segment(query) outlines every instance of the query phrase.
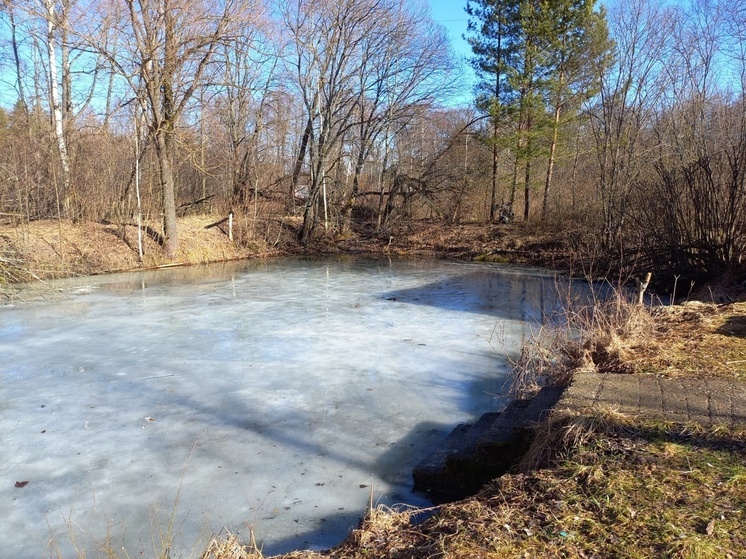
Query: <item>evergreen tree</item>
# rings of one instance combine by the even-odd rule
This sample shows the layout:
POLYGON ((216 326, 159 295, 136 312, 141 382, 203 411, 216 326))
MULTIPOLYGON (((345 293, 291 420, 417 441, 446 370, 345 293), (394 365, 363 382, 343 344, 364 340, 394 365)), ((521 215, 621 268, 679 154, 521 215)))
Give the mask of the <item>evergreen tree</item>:
POLYGON ((509 79, 510 71, 515 65, 520 47, 520 0, 468 0, 466 10, 470 17, 467 40, 471 46, 473 54, 471 61, 479 79, 476 89, 478 108, 488 115, 491 125, 491 137, 489 141, 492 153, 492 177, 491 188, 490 221, 495 221, 497 216, 497 194, 500 124, 506 108, 512 103, 515 93, 509 79))
POLYGON ((510 81, 517 93, 514 103, 513 113, 517 115, 514 155, 514 167, 511 188, 510 203, 511 211, 515 200, 520 164, 524 164, 524 205, 523 220, 528 222, 530 206, 531 167, 535 149, 535 127, 542 118, 541 88, 547 68, 546 61, 548 53, 545 49, 547 26, 547 15, 540 0, 522 0, 519 7, 520 37, 520 49, 516 58, 514 67, 510 69, 510 81))
POLYGON ((609 39, 604 8, 599 11, 594 10, 595 0, 543 0, 542 7, 546 24, 545 31, 546 73, 543 85, 547 108, 551 118, 549 150, 543 195, 541 219, 546 219, 560 129, 563 122, 573 117, 579 109, 583 101, 596 95, 599 91, 598 68, 607 67, 610 63, 613 44, 609 39))
POLYGON ((593 71, 608 54, 611 47, 605 21, 605 13, 594 11, 595 0, 469 0, 466 10, 470 17, 468 39, 473 51, 472 63, 479 78, 477 89, 477 107, 489 116, 492 126, 490 142, 492 149, 492 200, 490 217, 494 222, 497 205, 497 169, 500 140, 512 137, 514 160, 510 196, 508 205, 511 212, 515 200, 521 166, 523 170, 524 198, 524 220, 529 220, 532 163, 536 156, 538 140, 544 138, 549 150, 541 218, 546 216, 549 195, 563 114, 569 115, 598 90, 593 71), (505 123, 512 121, 513 134, 505 134, 505 123))

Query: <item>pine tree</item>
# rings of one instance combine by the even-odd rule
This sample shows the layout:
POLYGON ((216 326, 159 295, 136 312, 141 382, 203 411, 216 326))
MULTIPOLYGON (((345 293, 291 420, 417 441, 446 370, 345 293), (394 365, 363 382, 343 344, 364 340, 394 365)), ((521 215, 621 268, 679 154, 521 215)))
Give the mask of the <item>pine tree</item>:
POLYGON ((546 60, 547 70, 543 86, 548 110, 551 111, 550 141, 543 195, 541 219, 546 219, 561 124, 575 114, 584 100, 590 98, 599 92, 598 68, 608 65, 613 44, 609 39, 604 10, 594 11, 595 0, 543 0, 542 7, 545 17, 545 49, 549 56, 546 60))
POLYGON ((513 147, 514 159, 510 196, 508 204, 510 212, 515 201, 521 167, 523 171, 524 199, 523 220, 529 220, 532 163, 536 156, 538 139, 546 140, 549 150, 542 208, 542 218, 546 217, 550 188, 563 114, 569 115, 598 90, 593 71, 608 55, 611 48, 603 10, 594 11, 595 0, 469 0, 466 10, 470 17, 468 39, 474 54, 472 62, 479 78, 477 89, 477 105, 490 119, 492 126, 490 142, 492 149, 492 198, 490 219, 494 221, 497 207, 497 172, 500 141, 508 138, 513 147), (504 134, 505 123, 512 119, 513 134, 504 134))
POLYGON ((505 114, 505 108, 512 103, 515 93, 509 80, 509 74, 514 65, 520 46, 520 0, 468 0, 466 10, 470 17, 467 40, 471 46, 473 54, 471 61, 479 79, 476 89, 478 107, 489 116, 491 124, 491 137, 489 141, 492 153, 492 173, 490 215, 490 221, 495 221, 497 217, 497 194, 500 123, 505 114))

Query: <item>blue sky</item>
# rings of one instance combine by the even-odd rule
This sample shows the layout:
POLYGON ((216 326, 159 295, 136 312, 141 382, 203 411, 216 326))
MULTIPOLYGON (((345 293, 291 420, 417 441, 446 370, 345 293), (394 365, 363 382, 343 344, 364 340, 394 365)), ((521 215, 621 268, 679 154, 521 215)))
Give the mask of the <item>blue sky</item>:
POLYGON ((466 1, 452 0, 427 0, 431 7, 433 19, 447 28, 456 52, 461 55, 468 55, 470 51, 467 43, 462 39, 462 35, 466 32, 468 17, 465 11, 466 1))
MULTIPOLYGON (((459 58, 466 59, 471 53, 469 45, 463 38, 467 28, 468 16, 465 11, 466 0, 426 0, 431 8, 433 19, 447 29, 450 36, 454 51, 459 58)), ((473 98, 472 90, 475 79, 474 73, 465 61, 463 70, 464 74, 464 94, 455 101, 459 104, 469 104, 473 98)))
MULTIPOLYGON (((455 54, 464 61, 470 54, 469 44, 463 39, 467 27, 468 17, 465 11, 466 0, 423 0, 430 5, 432 15, 434 20, 445 27, 449 33, 455 54)), ((475 79, 473 72, 465 61, 460 72, 463 72, 463 93, 454 100, 454 104, 469 104, 473 98, 472 90, 475 79)), ((0 106, 9 106, 13 104, 6 99, 0 99, 0 106)), ((0 88, 0 98, 7 94, 0 88)), ((1 32, 6 31, 2 28, 1 32)))

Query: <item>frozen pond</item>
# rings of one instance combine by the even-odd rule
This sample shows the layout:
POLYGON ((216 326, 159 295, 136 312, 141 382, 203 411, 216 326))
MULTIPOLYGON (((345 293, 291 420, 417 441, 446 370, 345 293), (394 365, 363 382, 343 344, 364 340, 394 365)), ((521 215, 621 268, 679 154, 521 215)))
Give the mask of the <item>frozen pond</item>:
POLYGON ((289 259, 116 275, 56 282, 43 298, 28 290, 20 294, 26 301, 0 307, 0 556, 16 559, 76 556, 71 539, 91 557, 106 546, 122 557, 154 557, 163 541, 175 536, 173 557, 198 557, 210 535, 226 526, 246 539, 251 525, 266 555, 298 548, 324 548, 338 543, 358 522, 372 492, 375 503, 427 505, 423 496, 411 493, 411 469, 438 440, 455 425, 501 407, 507 366, 500 354, 517 349, 528 322, 554 307, 554 278, 532 270, 491 265, 447 262, 289 259))

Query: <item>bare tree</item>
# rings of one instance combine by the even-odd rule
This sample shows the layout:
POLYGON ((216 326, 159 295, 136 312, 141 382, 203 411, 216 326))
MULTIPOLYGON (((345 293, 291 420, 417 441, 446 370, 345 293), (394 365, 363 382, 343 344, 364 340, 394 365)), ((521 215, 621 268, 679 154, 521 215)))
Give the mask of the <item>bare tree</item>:
POLYGON ((235 203, 246 204, 251 196, 255 194, 258 187, 259 139, 265 124, 267 106, 270 101, 272 87, 276 82, 276 70, 279 59, 278 48, 269 36, 260 34, 259 26, 223 45, 222 61, 224 76, 219 91, 218 102, 221 120, 228 134, 230 159, 229 166, 231 197, 235 203))
POLYGON ((343 0, 332 5, 320 0, 293 0, 283 11, 283 19, 294 40, 289 66, 306 111, 306 123, 294 172, 297 178, 307 149, 310 155, 311 181, 304 210, 304 222, 299 235, 300 242, 307 243, 317 220, 317 205, 321 196, 326 205, 327 176, 338 162, 331 154, 346 151, 338 149, 342 140, 352 141, 351 130, 355 130, 354 182, 343 211, 349 215, 359 190, 359 177, 373 140, 387 127, 384 122, 403 118, 415 106, 421 108, 433 100, 436 90, 445 86, 444 76, 451 64, 443 31, 433 25, 425 13, 411 8, 401 0, 343 0))
POLYGON ((659 103, 653 132, 656 149, 654 161, 655 173, 642 182, 637 204, 631 212, 647 231, 654 231, 653 249, 660 264, 677 274, 720 273, 738 268, 746 247, 746 115, 740 76, 735 83, 740 90, 732 93, 733 77, 745 75, 746 67, 738 55, 740 41, 727 4, 708 0, 698 0, 677 11, 676 23, 670 36, 670 54, 666 68, 671 80, 667 94, 659 103))
POLYGON ((671 12, 653 0, 631 0, 609 12, 610 34, 615 43, 615 62, 608 71, 603 65, 596 66, 600 83, 600 92, 589 112, 591 129, 596 145, 595 153, 598 167, 598 188, 602 217, 602 244, 606 250, 613 248, 621 238, 632 190, 640 175, 645 155, 643 132, 652 121, 653 109, 661 96, 668 78, 663 70, 667 36, 671 35, 671 12))
POLYGON ((176 186, 174 178, 173 155, 175 135, 178 122, 199 89, 205 85, 208 71, 221 44, 238 35, 242 25, 250 23, 250 1, 228 0, 207 3, 194 0, 121 0, 102 12, 116 31, 119 41, 100 44, 96 35, 90 34, 88 39, 94 47, 107 56, 108 60, 127 82, 138 102, 142 103, 158 161, 163 213, 163 249, 168 258, 173 258, 178 248, 178 234, 176 218, 176 186))
POLYGON ((386 19, 380 19, 374 35, 367 36, 361 54, 364 64, 360 67, 359 88, 361 93, 357 100, 358 111, 356 115, 354 164, 351 187, 343 211, 343 227, 348 226, 351 213, 360 192, 360 180, 364 165, 374 144, 382 134, 394 135, 419 114, 432 108, 439 98, 453 89, 453 81, 449 75, 454 66, 454 62, 447 39, 442 29, 433 22, 428 12, 418 7, 412 8, 403 1, 399 0, 398 6, 393 3, 386 19))
MULTIPOLYGON (((63 110, 63 100, 60 94, 59 88, 58 65, 56 52, 57 46, 57 28, 62 24, 64 30, 68 17, 69 1, 63 0, 60 4, 59 13, 56 0, 41 0, 47 25, 47 32, 46 39, 49 77, 48 82, 50 107, 59 158, 62 170, 63 187, 62 192, 62 204, 67 215, 71 213, 71 176, 70 161, 65 134, 65 124, 64 117, 69 114, 69 110, 63 110)), ((63 84, 69 84, 69 72, 68 55, 63 56, 63 84)), ((67 99, 64 103, 65 108, 69 107, 67 99)), ((69 94, 66 87, 64 92, 69 94)))
POLYGON ((3 0, 0 4, 0 13, 6 13, 8 20, 8 26, 10 33, 10 46, 12 54, 14 71, 15 71, 15 86, 18 96, 18 101, 25 114, 28 115, 29 110, 25 92, 23 63, 20 52, 20 45, 18 25, 16 19, 14 6, 10 0, 3 0))
POLYGON ((317 204, 325 186, 330 156, 334 146, 352 125, 356 98, 359 94, 355 81, 361 65, 360 48, 364 43, 366 35, 374 31, 377 19, 386 13, 381 11, 381 0, 343 0, 332 5, 320 0, 294 0, 288 4, 283 13, 284 23, 294 39, 291 66, 297 88, 302 98, 307 116, 306 130, 301 143, 301 152, 309 145, 311 164, 311 181, 304 210, 304 219, 298 240, 307 245, 317 220, 317 204))

